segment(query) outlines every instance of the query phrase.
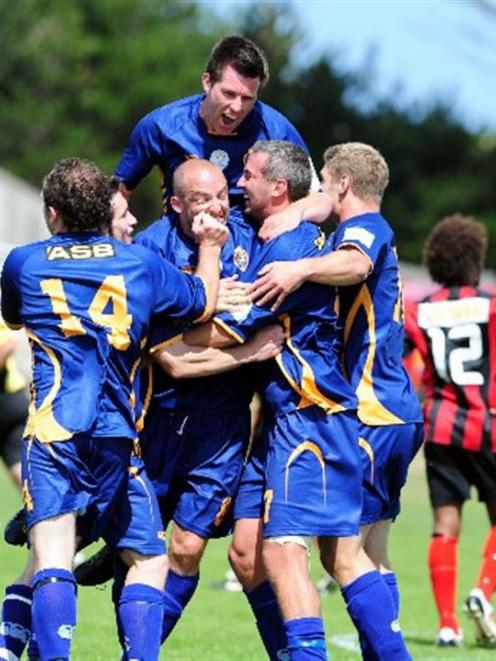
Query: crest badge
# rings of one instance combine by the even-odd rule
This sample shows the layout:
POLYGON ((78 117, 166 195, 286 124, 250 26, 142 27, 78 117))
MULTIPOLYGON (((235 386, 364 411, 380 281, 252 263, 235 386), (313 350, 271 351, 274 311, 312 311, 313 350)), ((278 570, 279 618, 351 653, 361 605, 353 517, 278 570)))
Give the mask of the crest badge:
POLYGON ((227 152, 220 149, 216 149, 211 153, 209 158, 210 162, 211 162, 217 166, 223 171, 228 165, 230 160, 227 152))
POLYGON ((247 270, 249 260, 249 256, 247 251, 241 246, 237 246, 234 250, 233 259, 235 265, 239 270, 243 272, 247 270))

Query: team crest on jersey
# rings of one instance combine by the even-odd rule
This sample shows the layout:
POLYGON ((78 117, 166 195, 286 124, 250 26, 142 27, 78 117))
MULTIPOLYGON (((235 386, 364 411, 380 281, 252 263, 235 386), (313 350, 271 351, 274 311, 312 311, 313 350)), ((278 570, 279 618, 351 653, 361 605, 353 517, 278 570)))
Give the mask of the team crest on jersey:
POLYGON ((324 246, 326 241, 326 237, 324 233, 320 230, 319 236, 315 239, 314 243, 317 249, 321 251, 324 246))
POLYGON ((249 261, 249 256, 247 251, 241 246, 237 246, 234 251, 233 258, 234 263, 237 268, 242 272, 246 271, 249 261))
POLYGON ((227 152, 220 149, 218 149, 213 151, 210 155, 209 160, 223 171, 228 165, 230 160, 227 152))

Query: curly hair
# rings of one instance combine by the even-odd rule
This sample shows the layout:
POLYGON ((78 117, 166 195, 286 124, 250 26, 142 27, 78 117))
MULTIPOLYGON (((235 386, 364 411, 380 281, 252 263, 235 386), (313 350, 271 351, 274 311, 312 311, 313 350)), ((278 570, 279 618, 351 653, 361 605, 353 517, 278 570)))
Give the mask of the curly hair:
POLYGON ((53 207, 60 213, 65 229, 70 232, 98 231, 104 233, 110 232, 113 214, 111 202, 115 191, 115 186, 107 176, 91 161, 75 157, 60 159, 44 178, 42 186, 42 197, 46 207, 53 207))
POLYGON ((488 241, 487 232, 484 226, 473 218, 456 213, 440 220, 431 231, 424 245, 423 260, 433 280, 442 285, 448 287, 452 286, 477 285, 484 265, 488 241))
POLYGON ((261 88, 267 83, 269 76, 269 69, 266 57, 262 49, 254 42, 247 38, 241 36, 233 35, 224 38, 215 44, 211 52, 206 67, 206 71, 210 76, 213 83, 217 82, 221 79, 223 71, 226 66, 231 66, 239 74, 248 78, 259 78, 261 88))

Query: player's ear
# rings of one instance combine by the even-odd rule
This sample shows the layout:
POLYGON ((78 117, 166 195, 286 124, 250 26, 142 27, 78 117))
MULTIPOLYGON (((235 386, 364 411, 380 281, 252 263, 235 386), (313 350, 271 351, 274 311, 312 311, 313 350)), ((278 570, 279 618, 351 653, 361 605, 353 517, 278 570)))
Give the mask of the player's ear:
POLYGON ((273 191, 275 196, 279 197, 287 193, 288 189, 288 183, 286 179, 277 179, 271 183, 273 183, 273 191))
POLYGON ((60 214, 58 210, 54 207, 44 205, 44 212, 45 220, 47 227, 51 234, 55 233, 59 230, 60 218, 60 214))
POLYGON ((349 175, 345 173, 343 173, 340 177, 338 185, 338 191, 340 196, 344 196, 351 188, 351 181, 349 175))
POLYGON ((170 199, 170 203, 172 208, 176 213, 180 214, 182 210, 182 205, 180 199, 176 196, 172 195, 170 199))
POLYGON ((212 83, 211 78, 209 73, 205 72, 202 74, 201 81, 203 90, 207 95, 212 87, 212 83))

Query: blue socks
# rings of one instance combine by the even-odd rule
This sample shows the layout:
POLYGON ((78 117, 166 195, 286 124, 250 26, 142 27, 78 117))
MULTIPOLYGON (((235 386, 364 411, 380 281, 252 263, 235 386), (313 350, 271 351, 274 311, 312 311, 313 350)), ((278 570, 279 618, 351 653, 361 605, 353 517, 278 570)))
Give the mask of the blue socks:
POLYGON ((32 587, 21 584, 12 584, 5 589, 5 596, 2 607, 2 613, 0 633, 0 658, 10 658, 8 652, 20 658, 30 637, 31 631, 31 621, 32 587))
POLYGON ((163 613, 163 592, 148 585, 136 583, 124 586, 121 594, 118 611, 119 622, 124 640, 125 650, 125 658, 134 659, 140 659, 140 661, 157 661, 160 647, 160 635, 163 613))
POLYGON ((317 617, 306 617, 292 620, 288 620, 285 624, 285 628, 287 636, 287 648, 291 661, 327 661, 326 643, 323 622, 321 618, 317 617))
POLYGON ((170 569, 166 581, 164 593, 164 600, 163 621, 161 642, 163 643, 168 637, 181 616, 185 607, 186 607, 196 590, 199 580, 199 574, 192 576, 183 576, 170 569))
POLYGON ((277 652, 287 647, 287 639, 283 620, 278 607, 276 596, 270 583, 266 580, 250 592, 245 592, 246 597, 250 605, 256 620, 256 624, 261 638, 269 658, 273 661, 278 661, 277 652))
POLYGON ((364 574, 341 590, 344 599, 350 616, 359 634, 361 642, 364 647, 364 658, 371 659, 386 659, 390 661, 410 661, 411 659, 404 642, 397 618, 397 612, 389 589, 380 573, 376 570, 364 574))
POLYGON ((400 604, 400 596, 397 578, 394 572, 389 572, 385 574, 382 574, 383 579, 388 587, 394 603, 395 609, 396 618, 400 617, 399 616, 400 604))
POLYGON ((46 659, 69 659, 72 635, 76 624, 76 584, 72 572, 57 568, 51 568, 38 571, 33 578, 32 626, 42 657, 46 659))

